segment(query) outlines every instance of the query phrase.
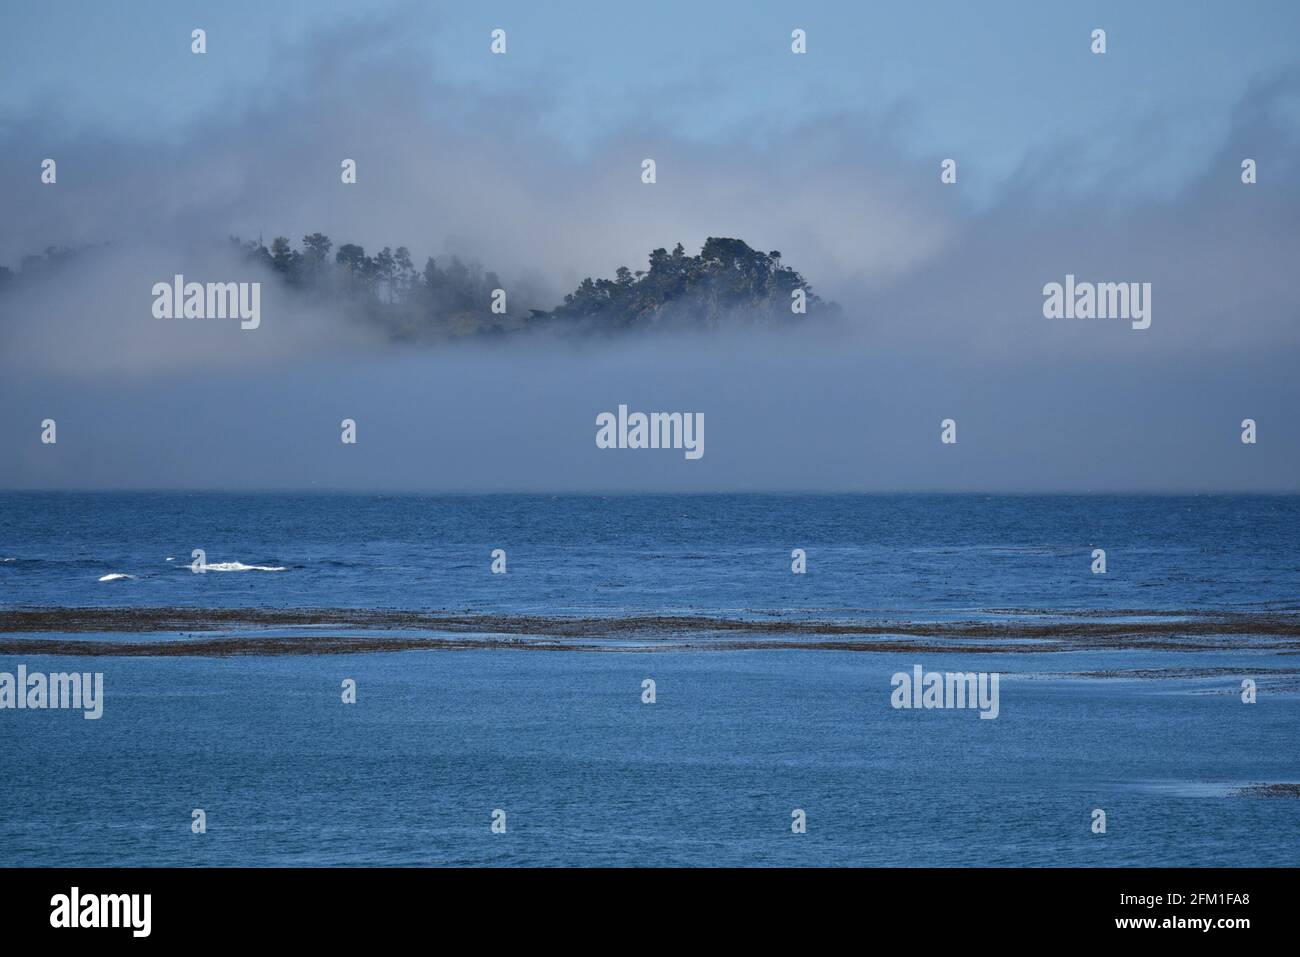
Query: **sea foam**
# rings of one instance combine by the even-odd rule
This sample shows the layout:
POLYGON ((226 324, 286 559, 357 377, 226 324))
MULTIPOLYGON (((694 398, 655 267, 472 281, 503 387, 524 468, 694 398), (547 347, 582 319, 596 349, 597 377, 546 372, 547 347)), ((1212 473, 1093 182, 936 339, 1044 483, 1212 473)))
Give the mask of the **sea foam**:
POLYGON ((207 571, 247 571, 280 572, 289 570, 286 566, 275 566, 247 565, 237 561, 229 562, 209 563, 204 566, 207 571))

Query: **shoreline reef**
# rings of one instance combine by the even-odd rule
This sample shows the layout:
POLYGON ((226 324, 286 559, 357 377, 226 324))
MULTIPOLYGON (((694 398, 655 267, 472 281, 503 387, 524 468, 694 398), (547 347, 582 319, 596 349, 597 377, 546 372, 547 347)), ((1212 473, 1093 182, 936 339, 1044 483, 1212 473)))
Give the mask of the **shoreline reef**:
POLYGON ((1300 616, 1277 612, 1135 611, 1099 612, 1019 610, 974 620, 732 618, 692 615, 637 614, 609 617, 371 609, 292 608, 288 609, 163 607, 0 608, 0 655, 170 656, 301 655, 481 648, 608 651, 789 649, 906 653, 1034 653, 1113 650, 1184 651, 1266 651, 1287 656, 1300 653, 1300 616))

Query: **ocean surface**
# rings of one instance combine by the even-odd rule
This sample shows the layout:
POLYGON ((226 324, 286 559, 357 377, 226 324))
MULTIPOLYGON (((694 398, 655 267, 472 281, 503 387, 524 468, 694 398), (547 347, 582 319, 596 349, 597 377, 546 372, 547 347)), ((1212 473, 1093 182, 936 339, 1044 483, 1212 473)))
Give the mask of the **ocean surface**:
POLYGON ((0 604, 61 606, 330 607, 566 614, 690 613, 849 616, 884 613, 939 619, 990 609, 1267 609, 1300 610, 1300 497, 924 496, 492 496, 428 497, 292 495, 0 493, 0 604), (507 575, 490 575, 491 551, 506 550, 507 575), (807 551, 807 575, 791 575, 791 550, 807 551), (202 576, 190 572, 193 549, 204 550, 210 571, 202 576), (1093 548, 1107 551, 1107 574, 1090 574, 1093 548))
MULTIPOLYGON (((1071 652, 856 651, 754 647, 736 651, 610 643, 600 652, 499 648, 229 657, 0 654, 0 672, 103 672, 103 718, 85 721, 78 710, 0 710, 0 865, 526 864, 531 865, 1287 865, 1300 862, 1300 799, 1282 785, 1300 784, 1300 655, 1275 636, 1238 635, 1212 648, 1091 645, 1071 652), (1000 674, 999 717, 984 721, 974 709, 893 709, 891 676, 917 665, 933 670, 1000 674), (1242 703, 1242 679, 1257 681, 1258 703, 1242 703), (206 811, 207 834, 191 834, 192 810, 206 811), (341 702, 341 682, 356 681, 357 703, 341 702), (1106 811, 1106 833, 1092 833, 1093 809, 1106 811), (806 812, 807 833, 791 833, 794 810, 806 812), (506 833, 492 833, 493 810, 505 811, 506 833), (655 681, 656 702, 642 703, 644 679, 655 681)), ((507 616, 697 615, 746 619, 1001 622, 1099 611, 1116 617, 1229 613, 1288 621, 1300 611, 1300 497, 766 496, 413 496, 0 493, 0 619, 27 608, 394 609, 507 616), (791 549, 807 550, 807 575, 790 574, 791 549), (506 550, 508 574, 490 574, 491 551, 506 550), (1091 574, 1093 548, 1106 549, 1107 574, 1091 574), (190 572, 192 549, 205 549, 209 572, 190 572)))

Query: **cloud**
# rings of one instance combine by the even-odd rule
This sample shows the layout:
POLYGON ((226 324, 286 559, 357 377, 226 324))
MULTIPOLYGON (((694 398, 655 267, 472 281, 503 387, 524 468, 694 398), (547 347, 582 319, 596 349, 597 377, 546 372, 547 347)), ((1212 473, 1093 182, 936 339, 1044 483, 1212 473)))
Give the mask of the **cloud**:
POLYGON ((286 48, 255 98, 197 116, 182 136, 81 128, 43 111, 0 122, 0 173, 14 188, 0 238, 0 263, 51 245, 106 244, 64 272, 0 300, 0 428, 18 450, 0 466, 0 486, 558 488, 1077 489, 1296 488, 1300 457, 1278 428, 1295 406, 1296 299, 1288 284, 1297 253, 1296 73, 1263 79, 1239 105, 1223 144, 1192 183, 1164 193, 1131 189, 1136 166, 1160 160, 1153 138, 1112 139, 1132 149, 1090 151, 1082 178, 1079 142, 1033 155, 985 201, 968 200, 960 184, 980 176, 977 158, 960 157, 958 186, 939 184, 939 159, 904 146, 908 107, 763 126, 761 135, 700 140, 637 122, 635 109, 599 143, 575 152, 537 118, 549 108, 544 76, 523 97, 428 81, 429 69, 389 22, 286 48), (649 248, 728 234, 782 254, 824 296, 840 301, 848 323, 819 335, 682 337, 571 347, 502 342, 440 350, 388 346, 336 307, 308 305, 232 253, 226 237, 317 232, 367 246, 408 245, 416 259, 453 253, 480 261, 549 306, 585 276, 642 267, 649 248), (699 463, 597 451, 593 417, 623 401, 645 409, 706 411, 709 451, 699 463), (179 272, 196 281, 263 281, 262 328, 153 320, 150 288, 179 272), (1041 287, 1069 272, 1083 279, 1153 283, 1153 326, 1043 319, 1041 287), (1242 461, 1235 423, 1254 415, 1268 440, 1242 461), (30 444, 45 415, 61 417, 58 452, 30 444), (340 447, 337 422, 349 415, 362 423, 357 449, 340 447), (939 447, 937 422, 952 415, 961 423, 958 447, 939 447), (36 182, 40 158, 59 159, 58 186, 36 182), (1245 155, 1260 163, 1259 185, 1242 186, 1238 166, 1245 155), (338 182, 342 158, 358 160, 358 185, 338 182), (640 161, 655 158, 659 183, 640 183, 640 161))

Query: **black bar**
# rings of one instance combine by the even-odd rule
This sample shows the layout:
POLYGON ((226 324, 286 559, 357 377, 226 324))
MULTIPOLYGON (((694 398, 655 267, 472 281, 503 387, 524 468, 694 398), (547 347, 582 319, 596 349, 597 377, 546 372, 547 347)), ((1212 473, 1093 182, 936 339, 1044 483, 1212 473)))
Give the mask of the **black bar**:
POLYGON ((483 944, 504 934, 535 932, 537 943, 555 934, 610 933, 610 945, 678 946, 686 939, 664 934, 695 928, 733 940, 842 931, 867 940, 904 931, 927 943, 1036 939, 1066 942, 1101 937, 1147 942, 1203 940, 1228 945, 1292 936, 1294 869, 827 869, 823 870, 641 869, 167 869, 0 869, 0 921, 7 943, 34 937, 55 941, 74 933, 82 944, 110 941, 216 944, 248 941, 337 944, 412 940, 452 942, 451 931, 483 935, 483 944), (150 894, 148 936, 135 937, 130 915, 141 930, 143 911, 124 911, 118 928, 52 927, 57 894, 70 898, 74 886, 84 907, 87 896, 150 894), (1121 921, 1153 921, 1151 926, 1120 926, 1121 921))

